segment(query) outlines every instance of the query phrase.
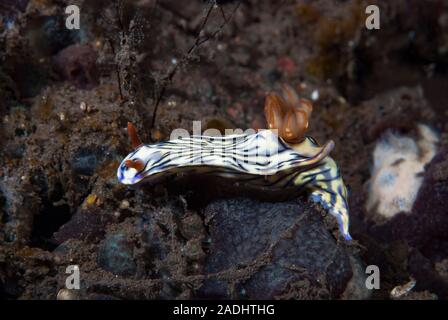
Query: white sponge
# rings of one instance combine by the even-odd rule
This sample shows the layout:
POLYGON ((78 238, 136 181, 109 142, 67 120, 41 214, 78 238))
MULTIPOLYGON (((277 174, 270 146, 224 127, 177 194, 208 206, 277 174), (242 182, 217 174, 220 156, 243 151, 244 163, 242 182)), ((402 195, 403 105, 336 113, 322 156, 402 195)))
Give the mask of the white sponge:
POLYGON ((388 219, 400 212, 410 212, 411 210, 423 180, 424 167, 434 156, 436 152, 436 145, 438 141, 438 135, 429 127, 420 123, 418 126, 419 137, 418 141, 411 138, 388 131, 377 144, 373 156, 373 165, 372 176, 369 182, 369 191, 366 206, 367 211, 372 215, 380 215, 381 220, 388 219))

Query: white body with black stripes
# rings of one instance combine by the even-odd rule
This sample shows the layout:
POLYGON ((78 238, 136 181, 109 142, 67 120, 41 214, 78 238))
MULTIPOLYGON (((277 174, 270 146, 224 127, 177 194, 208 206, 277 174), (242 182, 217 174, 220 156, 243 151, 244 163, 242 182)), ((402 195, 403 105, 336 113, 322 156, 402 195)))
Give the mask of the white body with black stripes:
POLYGON ((307 191, 313 201, 318 202, 336 218, 345 239, 350 240, 351 236, 348 231, 349 221, 346 189, 335 161, 328 156, 334 145, 332 141, 320 147, 312 137, 306 137, 304 141, 298 144, 290 145, 270 130, 264 130, 254 134, 242 135, 233 135, 221 137, 195 136, 163 142, 151 145, 141 145, 124 159, 117 171, 117 176, 120 182, 127 185, 133 185, 143 182, 151 182, 164 175, 189 172, 212 174, 216 176, 237 180, 239 184, 275 190, 284 190, 307 191), (145 166, 138 171, 125 165, 125 160, 142 160, 145 166))

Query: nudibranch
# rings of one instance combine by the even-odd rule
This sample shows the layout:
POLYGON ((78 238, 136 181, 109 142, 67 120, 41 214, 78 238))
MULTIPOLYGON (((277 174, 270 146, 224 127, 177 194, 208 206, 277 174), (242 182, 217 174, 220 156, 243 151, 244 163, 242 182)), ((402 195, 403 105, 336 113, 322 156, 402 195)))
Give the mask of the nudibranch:
POLYGON ((125 185, 135 185, 145 182, 152 183, 162 176, 191 172, 216 176, 235 180, 241 185, 262 190, 274 190, 284 192, 307 192, 311 200, 321 205, 336 218, 342 235, 346 240, 350 240, 347 191, 336 163, 329 155, 335 143, 331 140, 321 146, 315 139, 305 134, 308 127, 308 120, 312 112, 312 105, 310 101, 300 98, 290 86, 284 86, 282 96, 271 92, 265 100, 265 113, 268 129, 249 134, 234 134, 221 137, 197 135, 175 139, 150 145, 141 142, 133 125, 128 122, 128 132, 134 150, 122 162, 117 171, 118 180, 125 185))

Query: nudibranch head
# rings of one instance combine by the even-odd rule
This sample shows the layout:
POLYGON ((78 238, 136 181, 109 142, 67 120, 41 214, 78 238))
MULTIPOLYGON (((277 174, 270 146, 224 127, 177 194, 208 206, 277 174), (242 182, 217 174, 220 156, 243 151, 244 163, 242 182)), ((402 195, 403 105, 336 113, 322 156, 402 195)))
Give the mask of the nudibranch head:
POLYGON ((156 149, 143 145, 140 139, 134 126, 129 122, 127 127, 132 146, 135 150, 124 158, 117 170, 117 177, 120 182, 127 185, 134 185, 139 183, 147 174, 146 168, 150 167, 162 157, 162 153, 156 149))
POLYGON ((144 145, 141 145, 135 150, 126 157, 121 163, 117 171, 117 177, 120 182, 126 185, 133 185, 137 184, 147 176, 148 172, 146 169, 152 167, 155 162, 159 161, 162 155, 159 151, 144 145))

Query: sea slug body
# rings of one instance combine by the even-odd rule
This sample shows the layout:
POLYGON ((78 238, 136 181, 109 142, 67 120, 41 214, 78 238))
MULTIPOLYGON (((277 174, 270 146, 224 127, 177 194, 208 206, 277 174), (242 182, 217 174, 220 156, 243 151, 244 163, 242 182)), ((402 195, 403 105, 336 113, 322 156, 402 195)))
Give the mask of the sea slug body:
POLYGON ((150 183, 165 175, 171 175, 182 172, 192 172, 233 179, 244 185, 262 189, 283 190, 287 192, 308 192, 311 200, 320 204, 336 218, 342 234, 346 240, 350 240, 347 191, 336 163, 329 155, 335 144, 331 140, 321 146, 311 137, 305 135, 312 109, 311 102, 299 98, 293 89, 288 86, 283 87, 283 97, 273 93, 266 96, 265 113, 269 129, 250 134, 229 135, 224 137, 194 136, 176 139, 150 145, 142 144, 133 125, 129 122, 128 130, 134 150, 122 162, 117 171, 118 180, 125 185, 136 185, 144 182, 150 183))

